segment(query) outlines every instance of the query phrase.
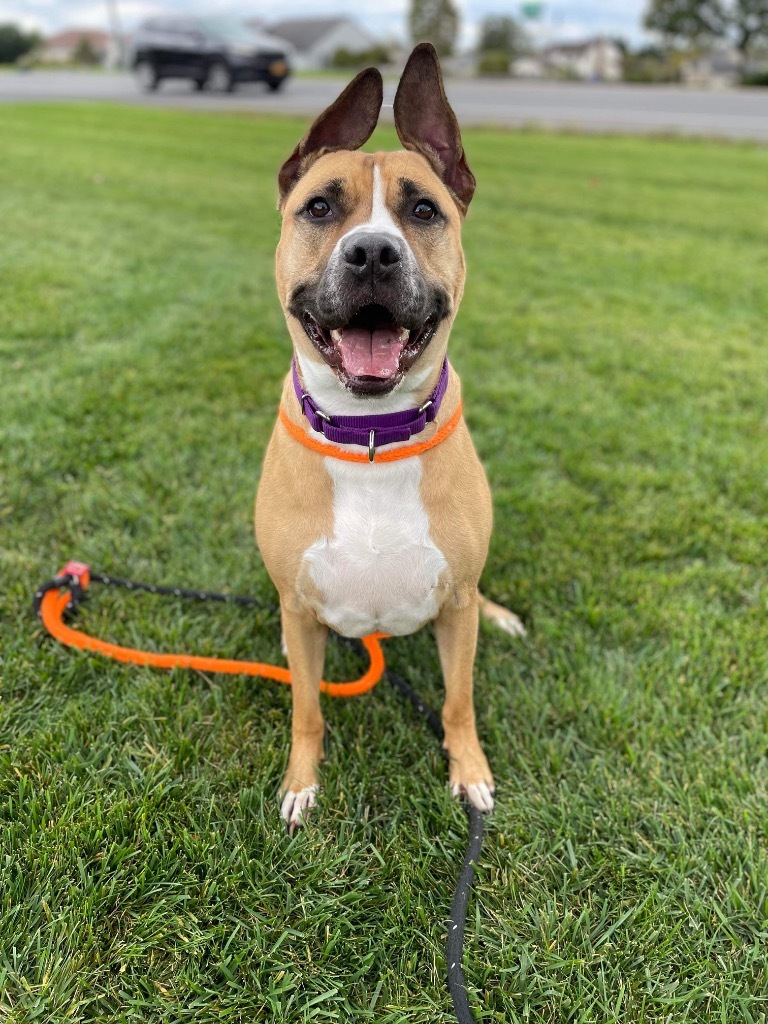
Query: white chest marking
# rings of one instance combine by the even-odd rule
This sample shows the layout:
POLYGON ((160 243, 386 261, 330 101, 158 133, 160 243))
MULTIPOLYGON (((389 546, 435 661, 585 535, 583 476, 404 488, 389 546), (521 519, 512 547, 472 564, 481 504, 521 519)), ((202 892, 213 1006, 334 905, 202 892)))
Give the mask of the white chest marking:
POLYGON ((378 631, 394 635, 410 634, 435 616, 438 610, 438 582, 448 562, 430 538, 428 517, 420 495, 421 459, 413 457, 391 464, 357 465, 326 457, 325 464, 334 485, 334 531, 332 537, 322 537, 305 551, 304 558, 311 578, 320 593, 320 606, 315 609, 320 619, 342 635, 359 637, 378 631))

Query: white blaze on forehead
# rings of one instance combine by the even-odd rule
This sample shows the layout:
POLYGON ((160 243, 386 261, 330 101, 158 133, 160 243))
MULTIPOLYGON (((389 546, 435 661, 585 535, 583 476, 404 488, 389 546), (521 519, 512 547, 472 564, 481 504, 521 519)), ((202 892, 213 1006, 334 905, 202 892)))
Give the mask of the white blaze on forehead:
POLYGON ((382 180, 380 165, 374 164, 373 171, 373 193, 371 215, 369 222, 362 226, 365 230, 386 232, 395 234, 404 240, 404 236, 392 217, 386 203, 384 184, 382 180))
POLYGON ((374 164, 373 169, 372 196, 371 213, 368 221, 354 226, 337 242, 336 251, 351 236, 359 232, 381 233, 393 235, 397 237, 410 255, 411 251, 403 233, 395 221, 386 203, 385 188, 381 173, 381 169, 378 164, 374 164))

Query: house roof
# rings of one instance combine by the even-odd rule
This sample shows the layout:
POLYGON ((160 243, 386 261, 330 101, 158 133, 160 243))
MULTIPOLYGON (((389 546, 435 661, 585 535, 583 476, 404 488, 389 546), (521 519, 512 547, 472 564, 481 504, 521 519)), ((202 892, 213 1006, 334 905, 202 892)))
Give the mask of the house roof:
POLYGON ((308 50, 323 36, 341 24, 348 23, 358 27, 352 19, 344 16, 334 17, 304 18, 293 18, 271 23, 266 26, 267 30, 270 34, 279 36, 289 42, 300 52, 308 50))
POLYGON ((107 32, 90 29, 78 29, 74 28, 62 31, 46 39, 44 45, 59 47, 76 47, 84 38, 95 47, 103 47, 108 45, 110 38, 107 32))

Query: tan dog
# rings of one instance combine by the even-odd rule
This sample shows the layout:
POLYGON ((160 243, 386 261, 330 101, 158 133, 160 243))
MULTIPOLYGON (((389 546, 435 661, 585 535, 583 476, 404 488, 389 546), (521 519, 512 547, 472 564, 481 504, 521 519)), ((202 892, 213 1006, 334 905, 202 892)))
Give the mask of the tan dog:
POLYGON ((444 362, 449 334, 463 293, 465 274, 460 228, 476 184, 464 157, 458 124, 446 98, 435 51, 429 43, 416 47, 403 73, 394 103, 395 126, 406 152, 365 154, 357 152, 375 130, 382 102, 382 80, 375 68, 361 72, 331 107, 319 116, 279 173, 282 230, 276 258, 277 287, 294 347, 295 371, 285 382, 279 418, 267 450, 256 505, 256 537, 268 571, 280 594, 284 643, 293 680, 292 748, 282 790, 282 814, 292 831, 315 801, 325 732, 319 697, 328 627, 353 638, 373 633, 408 635, 433 620, 446 689, 442 714, 452 790, 486 812, 493 809, 494 780, 476 733, 472 691, 479 609, 514 636, 524 632, 518 617, 479 596, 478 583, 487 553, 492 521, 491 494, 461 413, 459 378, 444 362), (394 412, 416 423, 411 438, 381 443, 394 412))

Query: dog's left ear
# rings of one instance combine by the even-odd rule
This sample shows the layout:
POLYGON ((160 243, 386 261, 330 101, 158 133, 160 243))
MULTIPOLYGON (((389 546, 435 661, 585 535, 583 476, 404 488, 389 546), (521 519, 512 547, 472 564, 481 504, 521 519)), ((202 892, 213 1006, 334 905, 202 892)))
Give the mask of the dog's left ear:
POLYGON ((424 155, 454 195, 462 211, 465 213, 475 191, 476 181, 466 162, 457 119, 447 100, 436 50, 431 43, 420 43, 411 53, 400 80, 394 102, 394 116, 397 133, 404 147, 424 155))
POLYGON ((308 167, 310 158, 324 152, 359 149, 371 136, 376 126, 383 100, 383 83, 381 74, 377 68, 367 68, 358 74, 330 107, 320 114, 281 169, 278 176, 281 206, 288 194, 308 167))

